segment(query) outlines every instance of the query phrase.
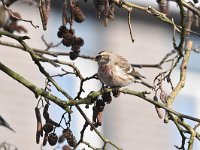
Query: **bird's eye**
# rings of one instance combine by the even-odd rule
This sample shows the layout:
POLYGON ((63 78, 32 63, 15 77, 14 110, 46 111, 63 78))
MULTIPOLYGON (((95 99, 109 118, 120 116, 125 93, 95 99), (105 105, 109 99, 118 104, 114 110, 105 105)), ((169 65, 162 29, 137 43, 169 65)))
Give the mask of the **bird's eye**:
POLYGON ((101 55, 97 55, 95 58, 96 61, 100 59, 101 57, 101 55))

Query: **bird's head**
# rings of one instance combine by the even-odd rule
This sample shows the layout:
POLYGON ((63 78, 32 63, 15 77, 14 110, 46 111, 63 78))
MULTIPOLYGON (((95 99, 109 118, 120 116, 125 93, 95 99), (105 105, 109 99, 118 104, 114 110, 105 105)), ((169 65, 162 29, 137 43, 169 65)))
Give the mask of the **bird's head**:
POLYGON ((98 63, 100 65, 105 65, 110 64, 113 56, 113 53, 109 51, 102 51, 98 53, 98 54, 95 58, 95 59, 98 63))

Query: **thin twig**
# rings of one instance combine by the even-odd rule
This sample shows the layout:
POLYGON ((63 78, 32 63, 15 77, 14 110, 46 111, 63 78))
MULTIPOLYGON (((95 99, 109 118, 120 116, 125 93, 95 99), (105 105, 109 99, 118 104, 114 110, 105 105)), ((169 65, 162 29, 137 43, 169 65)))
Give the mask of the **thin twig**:
POLYGON ((35 95, 36 98, 40 95, 47 98, 53 102, 60 106, 66 111, 69 113, 73 112, 69 109, 68 110, 68 105, 66 108, 66 105, 62 102, 65 102, 65 100, 61 100, 61 99, 57 97, 52 94, 51 94, 43 89, 39 88, 23 77, 17 73, 6 66, 0 62, 0 70, 1 70, 17 81, 22 84, 27 88, 32 91, 35 95))
MULTIPOLYGON (((61 56, 69 56, 70 54, 70 52, 61 52, 51 51, 47 51, 40 49, 36 48, 32 48, 32 50, 36 53, 44 54, 56 57, 61 56)), ((5 41, 1 41, 0 39, 0 45, 8 46, 11 47, 20 49, 24 50, 24 47, 19 44, 15 44, 10 42, 5 41)), ((86 55, 81 54, 77 57, 91 60, 94 60, 94 57, 87 55, 86 55)))
POLYGON ((135 40, 134 40, 132 32, 131 21, 130 22, 131 18, 131 11, 128 11, 128 25, 130 33, 132 43, 134 43, 135 40))
MULTIPOLYGON (((158 19, 164 22, 173 26, 173 22, 166 16, 167 15, 158 11, 154 8, 152 6, 144 7, 138 5, 131 2, 120 0, 113 0, 114 3, 120 7, 121 7, 127 10, 128 11, 129 11, 133 8, 135 8, 145 12, 152 15, 158 19)), ((183 28, 182 27, 177 25, 176 24, 176 29, 179 33, 181 31, 179 30, 183 28)), ((200 36, 200 34, 196 32, 189 30, 187 30, 187 31, 196 35, 200 36)), ((186 2, 183 2, 182 0, 183 5, 186 6, 186 2)), ((199 13, 198 14, 200 17, 200 13, 196 8, 197 11, 195 11, 196 12, 198 11, 199 13)), ((195 9, 191 10, 192 11, 194 11, 194 10, 195 9)))
POLYGON ((48 43, 45 39, 43 34, 41 38, 47 48, 44 50, 47 51, 52 48, 58 47, 62 42, 61 40, 60 42, 56 44, 52 43, 54 42, 48 43))
POLYGON ((186 137, 184 134, 183 128, 180 126, 177 120, 178 119, 180 119, 176 117, 176 119, 170 112, 169 114, 170 118, 174 123, 179 131, 180 134, 182 138, 182 142, 181 147, 175 146, 177 148, 181 150, 185 150, 184 145, 185 145, 186 137))
POLYGON ((89 143, 90 142, 82 141, 82 143, 86 145, 93 150, 103 150, 100 148, 96 148, 89 143))
MULTIPOLYGON (((40 49, 36 48, 32 48, 32 50, 36 53, 44 54, 56 57, 61 56, 69 56, 70 54, 70 52, 61 52, 51 51, 47 51, 40 49)), ((160 63, 156 64, 130 64, 134 67, 143 68, 157 68, 162 69, 161 65, 164 63, 165 57, 160 63)), ((8 46, 11 47, 20 49, 24 50, 24 47, 19 44, 15 44, 10 42, 5 41, 1 41, 0 39, 0 45, 8 46)), ((95 57, 87 55, 81 54, 78 57, 80 58, 92 60, 94 61, 95 59, 95 57)))

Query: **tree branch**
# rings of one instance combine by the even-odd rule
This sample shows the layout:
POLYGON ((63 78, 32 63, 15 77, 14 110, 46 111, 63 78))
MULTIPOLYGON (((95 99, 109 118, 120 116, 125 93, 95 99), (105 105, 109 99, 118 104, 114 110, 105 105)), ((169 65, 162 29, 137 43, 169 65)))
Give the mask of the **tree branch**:
POLYGON ((170 107, 173 102, 175 98, 184 86, 185 85, 187 66, 189 59, 192 47, 192 43, 193 43, 192 41, 188 41, 187 43, 187 47, 185 51, 185 54, 183 58, 182 63, 180 67, 180 78, 179 82, 171 93, 169 97, 168 98, 167 103, 167 107, 170 107))
POLYGON ((67 112, 69 113, 73 112, 69 108, 65 103, 66 101, 60 99, 52 94, 51 94, 43 89, 39 88, 23 77, 6 66, 0 62, 0 70, 1 70, 11 77, 15 80, 22 84, 23 85, 34 93, 36 98, 39 96, 39 95, 47 98, 53 102, 58 105, 62 108, 67 112))
MULTIPOLYGON (((145 12, 152 15, 158 19, 172 26, 174 26, 174 25, 173 21, 166 16, 167 15, 158 11, 154 8, 152 6, 144 7, 134 4, 134 3, 121 0, 113 0, 114 3, 120 7, 121 7, 127 10, 128 11, 130 11, 131 8, 135 8, 145 12)), ((182 30, 182 26, 175 25, 175 28, 179 33, 181 28, 182 30)), ((198 33, 187 29, 187 31, 196 35, 200 36, 200 34, 198 33)), ((183 2, 184 6, 186 6, 186 4, 187 3, 183 2)), ((198 13, 199 14, 200 16, 200 13, 198 13)))

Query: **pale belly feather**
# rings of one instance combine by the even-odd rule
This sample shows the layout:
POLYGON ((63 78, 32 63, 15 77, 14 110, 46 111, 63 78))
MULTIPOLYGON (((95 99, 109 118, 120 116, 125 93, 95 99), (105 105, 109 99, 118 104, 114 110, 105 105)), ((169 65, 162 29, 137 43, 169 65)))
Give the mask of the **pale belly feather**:
POLYGON ((122 87, 128 85, 133 82, 133 77, 129 75, 130 76, 125 75, 121 70, 116 70, 117 69, 116 67, 114 71, 107 66, 103 66, 105 67, 100 67, 98 71, 98 75, 101 81, 105 84, 112 87, 122 87))

